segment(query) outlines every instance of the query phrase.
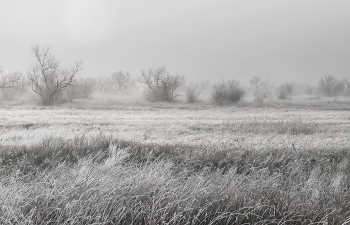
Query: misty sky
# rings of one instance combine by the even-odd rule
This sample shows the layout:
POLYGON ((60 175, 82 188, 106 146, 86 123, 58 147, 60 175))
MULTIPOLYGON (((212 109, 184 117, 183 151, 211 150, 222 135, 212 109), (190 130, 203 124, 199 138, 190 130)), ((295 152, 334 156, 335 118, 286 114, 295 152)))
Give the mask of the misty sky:
POLYGON ((204 0, 59 0, 0 0, 0 64, 6 72, 19 70, 25 73, 30 67, 34 59, 30 48, 35 45, 50 46, 52 51, 63 65, 69 66, 76 61, 84 61, 84 71, 82 76, 96 76, 107 75, 120 70, 129 71, 134 78, 140 75, 140 69, 151 67, 164 66, 172 72, 176 72, 190 79, 210 79, 214 81, 224 79, 237 79, 246 84, 253 76, 272 79, 277 84, 285 81, 308 82, 316 85, 320 77, 329 74, 350 79, 350 1, 346 0, 221 0, 214 1, 204 0))

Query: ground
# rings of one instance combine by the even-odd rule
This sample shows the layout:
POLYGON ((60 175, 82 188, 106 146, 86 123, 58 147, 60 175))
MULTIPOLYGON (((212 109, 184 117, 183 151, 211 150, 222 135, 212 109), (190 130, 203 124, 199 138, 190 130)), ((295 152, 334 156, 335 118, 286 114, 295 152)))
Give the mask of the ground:
POLYGON ((163 223, 174 224, 221 224, 264 223, 277 224, 285 222, 304 224, 322 222, 332 224, 343 224, 350 218, 349 208, 350 195, 349 190, 350 178, 348 174, 350 154, 350 113, 346 105, 338 104, 335 111, 330 104, 320 108, 310 105, 288 105, 257 107, 245 105, 219 107, 210 105, 150 104, 135 104, 110 107, 91 107, 63 106, 57 107, 13 106, 0 109, 1 168, 0 221, 4 224, 36 224, 40 223, 67 224, 77 223, 86 224, 159 224, 163 223))

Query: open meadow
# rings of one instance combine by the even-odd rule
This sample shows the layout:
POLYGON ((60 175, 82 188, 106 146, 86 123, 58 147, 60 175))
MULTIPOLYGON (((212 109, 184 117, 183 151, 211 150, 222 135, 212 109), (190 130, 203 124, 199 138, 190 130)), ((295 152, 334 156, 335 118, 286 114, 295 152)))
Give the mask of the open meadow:
POLYGON ((350 225, 350 29, 350 1, 276 1, 187 1, 183 0, 153 1, 70 0, 56 1, 0 0, 0 225, 254 225, 350 225))
POLYGON ((111 107, 88 107, 66 106, 60 107, 14 106, 1 107, 0 113, 0 224, 346 224, 350 223, 350 104, 338 104, 333 111, 333 106, 291 105, 281 105, 277 107, 253 107, 248 105, 219 107, 208 105, 179 105, 175 104, 122 105, 111 107))

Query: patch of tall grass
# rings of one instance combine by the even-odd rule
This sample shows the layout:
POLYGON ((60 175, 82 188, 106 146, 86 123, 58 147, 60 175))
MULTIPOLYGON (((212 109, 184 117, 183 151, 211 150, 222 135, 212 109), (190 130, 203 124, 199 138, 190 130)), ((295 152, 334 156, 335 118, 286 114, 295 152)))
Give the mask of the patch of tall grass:
POLYGON ((312 134, 318 131, 318 124, 312 122, 308 122, 301 119, 293 119, 295 120, 277 121, 262 121, 258 120, 246 121, 240 121, 236 122, 231 120, 228 120, 222 123, 216 124, 196 124, 191 126, 190 129, 196 131, 223 131, 239 133, 273 133, 284 134, 299 135, 297 134, 307 135, 312 134))
MULTIPOLYGON (((1 162, 0 189, 0 224, 245 224, 342 224, 350 218, 350 198, 349 183, 350 155, 347 149, 297 151, 287 152, 283 149, 256 153, 247 149, 226 151, 214 149, 209 153, 188 155, 192 146, 146 144, 119 140, 108 136, 101 135, 93 137, 81 137, 73 139, 50 138, 35 146, 14 146, 10 149, 4 149, 0 152, 1 162)), ((196 147, 192 145, 193 151, 199 151, 196 147)))

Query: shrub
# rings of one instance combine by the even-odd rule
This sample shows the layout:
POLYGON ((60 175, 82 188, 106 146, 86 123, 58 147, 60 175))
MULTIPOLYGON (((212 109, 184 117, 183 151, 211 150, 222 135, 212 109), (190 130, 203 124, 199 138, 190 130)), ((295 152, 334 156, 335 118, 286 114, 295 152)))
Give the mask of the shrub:
POLYGON ((75 99, 86 99, 90 98, 92 94, 95 90, 96 82, 96 80, 92 78, 87 78, 89 79, 81 79, 77 81, 74 85, 67 87, 66 94, 69 101, 71 102, 75 99))
POLYGON ((20 91, 16 88, 3 88, 5 89, 0 89, 1 93, 1 99, 4 100, 12 101, 13 100, 20 94, 20 91))
POLYGON ((343 92, 344 88, 346 83, 345 80, 341 80, 341 81, 337 79, 332 75, 328 75, 326 76, 321 78, 319 82, 319 86, 318 88, 321 93, 325 96, 332 97, 337 96, 343 92))
POLYGON ((291 99, 294 93, 294 89, 295 85, 294 83, 286 83, 282 85, 281 85, 278 90, 278 98, 281 99, 285 100, 286 99, 291 99))
POLYGON ((215 103, 219 105, 227 104, 236 103, 241 100, 242 100, 246 93, 244 89, 239 83, 238 81, 234 80, 229 80, 226 82, 224 81, 220 83, 214 84, 213 87, 212 98, 215 103))
POLYGON ((132 78, 129 72, 118 71, 118 72, 112 74, 111 77, 115 91, 119 93, 125 93, 129 91, 134 88, 135 88, 136 84, 135 79, 132 78))
POLYGON ((141 70, 141 76, 138 81, 142 83, 147 85, 148 90, 146 94, 146 99, 150 101, 172 101, 178 96, 175 92, 180 86, 180 85, 184 83, 184 78, 175 73, 175 75, 171 74, 163 67, 159 67, 156 69, 149 68, 148 70, 141 70))
POLYGON ((344 89, 344 94, 345 96, 349 96, 350 94, 350 81, 346 79, 344 79, 345 86, 344 89))
POLYGON ((185 90, 185 94, 187 103, 194 103, 198 101, 200 95, 204 88, 205 89, 209 84, 209 82, 205 81, 201 82, 203 83, 192 82, 186 85, 185 90))
POLYGON ((287 95, 284 89, 280 87, 278 91, 278 98, 282 100, 283 100, 287 99, 287 95))
POLYGON ((268 79, 262 79, 259 77, 254 76, 250 81, 251 86, 253 87, 254 97, 254 101, 260 103, 264 101, 264 99, 272 97, 272 93, 271 95, 272 89, 272 82, 268 79))
POLYGON ((24 76, 19 72, 14 72, 4 75, 3 75, 1 69, 0 71, 0 85, 1 99, 6 100, 13 100, 18 96, 22 94, 25 90, 26 82, 25 84, 24 76))
POLYGON ((96 86, 96 90, 101 93, 114 93, 114 90, 115 92, 113 85, 114 87, 114 82, 110 76, 101 76, 97 78, 96 86))

